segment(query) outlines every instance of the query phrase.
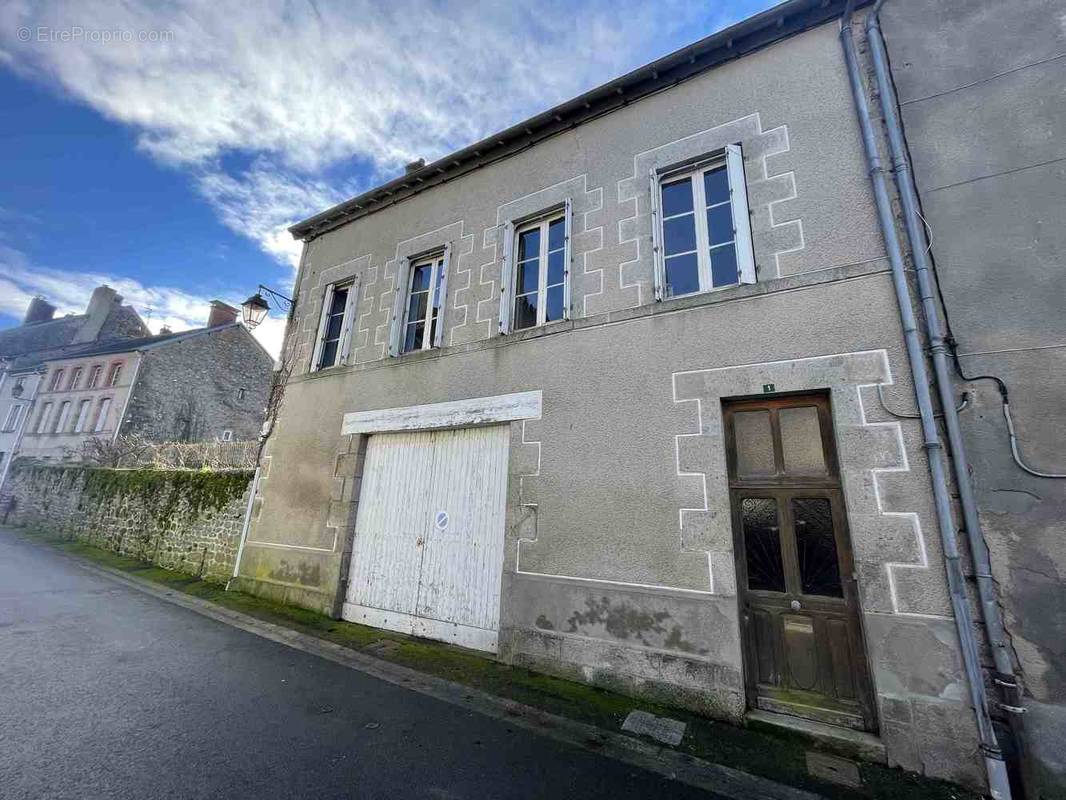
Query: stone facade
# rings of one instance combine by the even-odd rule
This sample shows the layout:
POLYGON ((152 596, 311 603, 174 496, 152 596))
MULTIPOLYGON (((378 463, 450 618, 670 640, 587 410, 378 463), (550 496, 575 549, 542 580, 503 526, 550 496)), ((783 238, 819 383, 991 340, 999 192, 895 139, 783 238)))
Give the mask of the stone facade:
POLYGON ((106 470, 78 467, 51 467, 19 463, 12 470, 0 500, 0 517, 7 523, 45 531, 215 582, 226 582, 231 576, 242 533, 251 473, 158 472, 137 470, 106 470))

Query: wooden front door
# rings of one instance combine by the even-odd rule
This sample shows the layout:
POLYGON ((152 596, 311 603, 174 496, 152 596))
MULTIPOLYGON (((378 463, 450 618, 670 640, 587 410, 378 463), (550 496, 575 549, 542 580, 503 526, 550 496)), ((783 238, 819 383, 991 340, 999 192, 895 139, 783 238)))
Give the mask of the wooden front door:
POLYGON ((810 718, 862 730, 875 730, 876 725, 859 616, 859 605, 828 396, 816 394, 728 402, 724 407, 724 416, 748 699, 749 707, 810 718))

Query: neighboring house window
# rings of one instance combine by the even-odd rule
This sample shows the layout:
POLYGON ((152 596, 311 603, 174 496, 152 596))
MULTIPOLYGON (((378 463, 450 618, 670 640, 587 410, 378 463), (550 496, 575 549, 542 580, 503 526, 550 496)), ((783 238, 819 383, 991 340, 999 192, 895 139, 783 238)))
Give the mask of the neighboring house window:
POLYGON ((518 330, 564 319, 566 315, 565 302, 565 286, 567 279, 567 241, 565 216, 560 214, 521 226, 515 230, 516 248, 513 282, 514 298, 512 330, 518 330))
POLYGON ((22 418, 22 414, 25 407, 23 404, 14 404, 9 410, 3 429, 5 431, 13 431, 17 429, 22 418))
POLYGON ((321 313, 319 332, 312 365, 313 370, 325 369, 345 363, 350 346, 352 328, 356 311, 358 292, 358 282, 354 281, 346 284, 333 284, 327 287, 321 313))
POLYGON ((58 369, 53 372, 49 388, 50 391, 58 391, 62 377, 64 373, 64 369, 58 369))
POLYGON ((87 389, 93 389, 97 387, 101 373, 103 369, 103 365, 97 364, 92 367, 90 371, 86 386, 87 389))
POLYGON ((68 427, 72 403, 68 400, 61 403, 54 433, 65 433, 68 427))
POLYGON ((116 362, 111 367, 108 379, 108 386, 113 387, 117 385, 122 372, 123 366, 123 362, 116 362))
POLYGON ((70 380, 67 389, 72 390, 76 389, 80 380, 83 371, 83 367, 77 367, 72 370, 70 380))
POLYGON ((447 286, 451 248, 450 243, 441 251, 411 259, 402 259, 397 279, 397 292, 394 304, 389 353, 394 356, 406 353, 443 346, 444 313, 446 308, 447 286))
POLYGON ((15 381, 12 391, 13 394, 21 394, 24 387, 25 379, 24 377, 18 377, 15 381))
POLYGON ((47 428, 53 405, 50 401, 43 404, 38 420, 37 425, 35 430, 37 434, 44 434, 47 428))
POLYGON ((74 430, 75 433, 83 433, 86 429, 91 409, 91 400, 84 400, 79 403, 79 408, 74 430))
POLYGON ((242 387, 237 389, 236 396, 237 401, 243 401, 245 397, 245 389, 242 387))
POLYGON ((110 398, 104 398, 100 401, 94 428, 94 432, 99 432, 105 429, 108 415, 112 402, 110 398))
POLYGON ((657 300, 703 292, 743 283, 755 283, 755 271, 741 149, 738 145, 730 145, 721 157, 675 170, 652 174, 655 252, 655 284, 657 300))
POLYGON ((221 437, 221 441, 228 442, 232 441, 233 437, 233 431, 228 429, 222 431, 221 437))

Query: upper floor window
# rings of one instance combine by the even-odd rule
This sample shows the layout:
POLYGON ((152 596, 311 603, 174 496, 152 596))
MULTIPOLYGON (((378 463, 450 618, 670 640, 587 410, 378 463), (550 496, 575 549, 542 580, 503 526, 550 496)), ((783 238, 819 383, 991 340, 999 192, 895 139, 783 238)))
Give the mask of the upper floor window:
POLYGON ((64 369, 56 369, 52 374, 51 380, 49 386, 49 391, 58 391, 64 373, 64 369))
POLYGON ((108 378, 108 386, 113 387, 117 385, 121 375, 123 367, 123 362, 116 362, 111 366, 108 378))
POLYGON ((25 382, 25 377, 18 377, 15 381, 13 386, 12 393, 15 394, 16 392, 20 393, 23 391, 25 382))
POLYGON ((35 430, 37 434, 43 434, 47 429, 53 405, 51 402, 47 402, 42 405, 35 430))
POLYGON ((358 292, 358 284, 354 282, 342 284, 332 284, 327 287, 321 314, 319 332, 312 367, 314 371, 342 364, 346 361, 350 346, 351 330, 354 321, 358 292))
POLYGON ((500 333, 507 333, 570 318, 570 231, 571 205, 568 199, 561 208, 518 223, 507 222, 504 227, 504 262, 501 275, 500 333))
POLYGON ((561 214, 524 225, 516 230, 517 250, 515 257, 513 329, 517 330, 565 319, 565 299, 567 240, 565 218, 561 214))
POLYGON ((88 378, 86 385, 87 390, 96 388, 103 370, 103 365, 97 364, 92 366, 88 378))
POLYGON ((656 296, 658 300, 708 291, 738 284, 756 282, 741 147, 730 144, 722 157, 653 175, 652 188, 654 223, 656 296))
POLYGON ((447 293, 447 282, 451 248, 447 244, 443 250, 431 255, 410 259, 403 259, 398 274, 398 289, 394 304, 392 324, 390 332, 390 356, 442 346, 447 293))
POLYGON ((15 431, 18 427, 22 419, 22 415, 25 408, 24 404, 14 404, 10 408, 2 430, 6 432, 15 431))
POLYGON ((68 389, 73 390, 77 388, 83 372, 83 367, 76 367, 72 370, 68 388, 68 389))

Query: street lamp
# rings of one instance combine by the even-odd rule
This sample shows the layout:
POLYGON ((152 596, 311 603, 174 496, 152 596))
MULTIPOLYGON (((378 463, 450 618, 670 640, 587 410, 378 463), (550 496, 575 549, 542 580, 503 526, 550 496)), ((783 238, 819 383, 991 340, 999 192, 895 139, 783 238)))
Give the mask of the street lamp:
POLYGON ((259 285, 256 292, 241 304, 243 320, 247 328, 253 329, 263 322, 267 316, 271 307, 269 303, 262 293, 265 292, 279 304, 284 303, 291 309, 293 303, 292 299, 281 294, 263 285, 259 285))

